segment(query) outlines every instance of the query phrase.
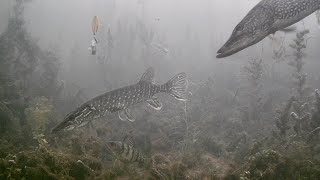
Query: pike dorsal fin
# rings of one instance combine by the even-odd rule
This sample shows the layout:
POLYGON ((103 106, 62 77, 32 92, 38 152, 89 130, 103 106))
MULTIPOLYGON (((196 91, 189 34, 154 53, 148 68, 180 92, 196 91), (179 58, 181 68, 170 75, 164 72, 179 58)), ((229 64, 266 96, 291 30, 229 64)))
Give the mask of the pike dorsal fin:
POLYGON ((135 147, 135 145, 132 137, 127 135, 126 135, 123 140, 123 143, 127 144, 133 147, 135 147))
POLYGON ((149 67, 142 76, 139 82, 139 83, 143 82, 147 82, 152 83, 154 82, 154 69, 151 67, 149 67))

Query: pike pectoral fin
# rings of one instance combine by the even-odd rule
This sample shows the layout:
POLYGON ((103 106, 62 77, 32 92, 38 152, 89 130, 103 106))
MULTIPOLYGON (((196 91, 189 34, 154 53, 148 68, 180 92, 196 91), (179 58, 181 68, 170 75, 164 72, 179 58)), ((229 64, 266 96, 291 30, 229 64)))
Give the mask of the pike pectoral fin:
POLYGON ((124 112, 126 116, 128 121, 133 122, 135 121, 135 119, 133 115, 132 114, 129 109, 125 109, 124 112))
POLYGON ((162 104, 158 99, 158 98, 154 96, 153 98, 152 96, 152 99, 147 100, 148 105, 155 109, 156 110, 160 110, 162 108, 162 104))
POLYGON ((129 109, 125 109, 123 110, 118 112, 119 119, 123 121, 126 121, 127 120, 131 122, 134 122, 135 120, 134 116, 132 114, 129 109))
POLYGON ((126 116, 125 118, 124 110, 120 111, 118 111, 118 115, 120 120, 125 121, 126 121, 126 116))

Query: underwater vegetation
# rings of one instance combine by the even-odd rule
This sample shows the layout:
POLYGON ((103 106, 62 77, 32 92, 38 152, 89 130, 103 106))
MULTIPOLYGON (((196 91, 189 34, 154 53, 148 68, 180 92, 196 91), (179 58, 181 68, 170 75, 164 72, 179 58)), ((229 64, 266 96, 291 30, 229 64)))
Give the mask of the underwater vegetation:
POLYGON ((303 71, 305 54, 303 49, 306 49, 305 36, 310 32, 307 30, 297 33, 296 38, 290 46, 293 50, 293 59, 288 63, 292 68, 292 89, 293 87, 292 97, 280 108, 276 109, 275 120, 275 127, 270 135, 254 142, 248 150, 247 153, 243 159, 246 163, 231 173, 234 174, 229 177, 244 179, 318 179, 320 170, 319 162, 315 155, 318 154, 317 145, 319 141, 319 123, 318 113, 319 90, 316 90, 312 93, 306 84, 307 76, 303 71))
POLYGON ((37 135, 44 134, 48 125, 49 122, 53 115, 53 106, 51 102, 45 97, 37 97, 30 101, 29 105, 25 110, 26 119, 33 133, 37 135))
MULTIPOLYGON (((18 1, 14 7, 14 14, 10 19, 7 29, 0 36, 0 179, 73 179, 77 180, 94 179, 128 179, 195 180, 199 179, 210 180, 222 179, 239 180, 257 179, 261 180, 280 179, 320 179, 320 90, 311 86, 313 80, 306 67, 308 63, 307 42, 309 35, 309 30, 298 31, 287 47, 285 59, 275 63, 263 57, 249 59, 240 73, 224 78, 214 76, 202 81, 197 81, 188 76, 189 86, 186 93, 185 73, 181 78, 172 96, 183 101, 176 101, 174 98, 159 94, 160 103, 154 97, 149 109, 139 105, 132 107, 131 113, 136 116, 134 122, 119 120, 118 114, 112 115, 106 119, 88 120, 88 124, 70 131, 64 131, 51 135, 52 128, 59 124, 65 115, 88 100, 86 92, 79 87, 71 87, 69 80, 63 83, 59 80, 60 60, 59 53, 53 50, 42 49, 26 29, 23 17, 23 1, 18 1), (289 71, 287 75, 272 73, 274 64, 285 66, 289 71)), ((111 34, 116 45, 108 50, 108 59, 104 59, 105 64, 112 59, 131 58, 139 41, 143 46, 140 55, 144 61, 161 59, 164 53, 159 53, 160 46, 155 47, 154 39, 156 31, 139 21, 132 26, 119 22, 119 29, 111 34), (119 44, 124 44, 127 54, 118 49, 119 44), (134 31, 140 32, 137 37, 127 36, 134 31)), ((116 89, 122 84, 104 78, 106 87, 116 89)), ((152 75, 141 79, 150 81, 154 77, 152 75)), ((110 70, 110 75, 118 70, 110 70)), ((114 66, 122 67, 120 62, 114 66)), ((116 78, 122 79, 125 75, 116 78)))

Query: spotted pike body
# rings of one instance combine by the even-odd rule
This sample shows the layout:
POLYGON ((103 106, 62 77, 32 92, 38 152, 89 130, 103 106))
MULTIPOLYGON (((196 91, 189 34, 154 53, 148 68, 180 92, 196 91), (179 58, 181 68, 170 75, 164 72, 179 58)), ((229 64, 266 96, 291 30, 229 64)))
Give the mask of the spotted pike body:
POLYGON ((134 162, 145 163, 146 159, 144 155, 132 145, 126 143, 121 141, 109 141, 111 142, 107 142, 107 148, 113 153, 115 157, 121 161, 126 163, 129 162, 134 162))
POLYGON ((262 0, 254 7, 234 29, 231 36, 227 42, 219 49, 218 53, 217 58, 221 58, 229 56, 257 43, 263 39, 267 36, 294 24, 295 23, 303 19, 314 12, 320 9, 320 0, 262 0))
POLYGON ((141 79, 139 83, 114 90, 103 94, 92 99, 88 101, 72 112, 58 125, 51 132, 56 132, 62 130, 70 130, 85 125, 91 121, 91 120, 103 117, 115 112, 119 112, 119 119, 124 120, 134 121, 134 118, 130 112, 129 107, 134 105, 145 101, 152 107, 157 110, 161 109, 162 105, 159 101, 155 95, 162 92, 167 93, 179 100, 186 100, 186 90, 187 82, 185 73, 178 74, 168 82, 162 85, 157 85, 153 83, 154 73, 153 69, 149 68, 144 74, 141 79))

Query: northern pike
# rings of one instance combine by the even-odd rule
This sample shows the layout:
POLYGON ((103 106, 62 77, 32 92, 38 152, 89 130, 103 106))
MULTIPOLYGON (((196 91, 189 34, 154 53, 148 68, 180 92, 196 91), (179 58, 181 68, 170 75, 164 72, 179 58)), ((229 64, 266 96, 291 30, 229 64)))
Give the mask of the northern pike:
POLYGON ((153 108, 159 111, 162 107, 162 104, 155 95, 162 92, 167 93, 179 100, 186 101, 186 97, 187 95, 186 91, 187 85, 186 73, 179 73, 166 83, 161 85, 157 85, 153 83, 154 79, 154 72, 153 68, 148 68, 138 83, 136 84, 124 87, 105 93, 94 98, 88 101, 66 116, 62 122, 52 129, 52 132, 56 132, 62 130, 71 130, 88 124, 91 120, 103 117, 111 114, 112 113, 118 112, 119 118, 122 120, 135 121, 134 117, 130 111, 130 107, 139 103, 145 102, 153 108))
POLYGON ((269 35, 274 33, 279 30, 282 30, 305 18, 314 12, 320 9, 320 0, 261 0, 241 21, 235 28, 232 33, 229 39, 218 51, 217 58, 221 58, 229 56, 234 54, 242 50, 259 42, 269 35))

